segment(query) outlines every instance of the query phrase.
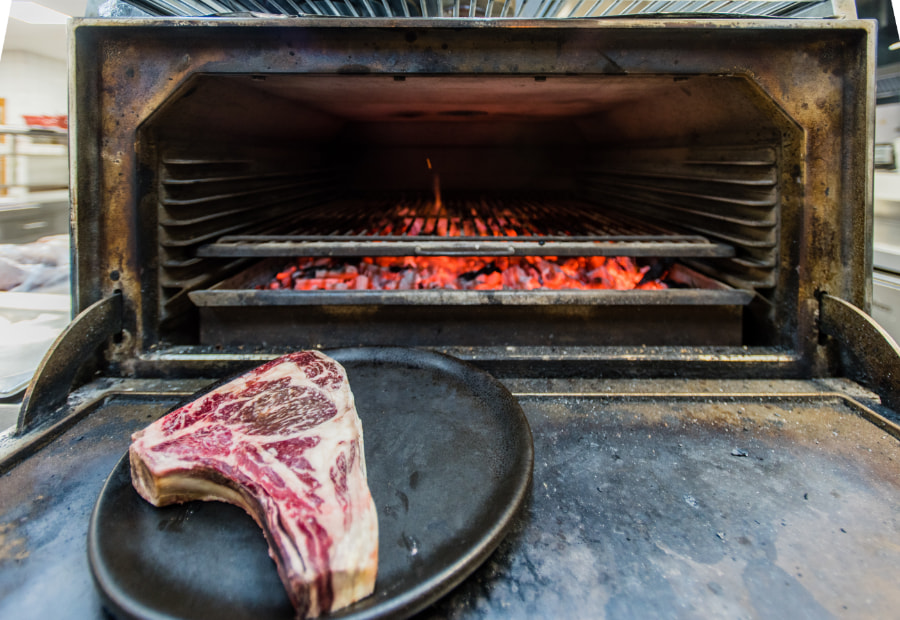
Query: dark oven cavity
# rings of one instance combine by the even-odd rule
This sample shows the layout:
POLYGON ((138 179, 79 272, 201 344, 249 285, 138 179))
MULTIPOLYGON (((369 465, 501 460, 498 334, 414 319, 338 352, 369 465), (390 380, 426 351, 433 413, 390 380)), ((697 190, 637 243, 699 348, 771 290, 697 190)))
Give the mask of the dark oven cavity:
MULTIPOLYGON (((199 76, 169 98, 141 133, 157 146, 150 192, 158 197, 159 275, 159 336, 176 341, 216 345, 289 344, 296 346, 382 344, 423 346, 530 345, 730 345, 779 343, 786 318, 766 310, 776 284, 780 209, 781 132, 791 125, 745 78, 733 77, 290 75, 199 76), (518 291, 506 279, 493 290, 450 290, 430 281, 364 290, 358 280, 327 290, 300 290, 298 275, 355 271, 362 257, 389 257, 411 264, 481 257, 463 275, 497 272, 508 265, 537 265, 518 291), (597 279, 604 266, 636 269, 642 276, 612 288, 581 289, 571 283, 554 284, 543 264, 566 267, 585 257, 603 257, 584 268, 597 279), (291 269, 292 282, 268 286, 283 269, 291 269), (655 279, 667 288, 641 289, 655 279)), ((397 261, 377 260, 398 273, 397 261)))

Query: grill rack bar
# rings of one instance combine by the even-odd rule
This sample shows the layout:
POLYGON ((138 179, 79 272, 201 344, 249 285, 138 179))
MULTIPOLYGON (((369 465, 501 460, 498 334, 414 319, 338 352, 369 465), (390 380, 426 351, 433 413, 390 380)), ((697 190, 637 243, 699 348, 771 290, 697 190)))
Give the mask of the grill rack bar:
POLYGON ((234 236, 220 239, 217 243, 200 246, 197 254, 202 257, 349 256, 609 256, 652 257, 732 257, 735 249, 723 244, 713 244, 696 237, 680 237, 673 240, 662 240, 651 237, 612 237, 542 238, 538 240, 520 237, 496 241, 483 237, 414 239, 392 236, 375 239, 371 236, 335 237, 311 236, 252 237, 234 236))

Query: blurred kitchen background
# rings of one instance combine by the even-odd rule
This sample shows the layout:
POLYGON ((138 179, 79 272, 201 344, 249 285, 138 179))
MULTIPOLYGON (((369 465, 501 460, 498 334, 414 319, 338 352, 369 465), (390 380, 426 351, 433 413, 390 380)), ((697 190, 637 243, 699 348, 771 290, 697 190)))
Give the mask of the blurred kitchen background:
POLYGON ((67 50, 66 21, 72 16, 86 15, 86 0, 42 0, 42 4, 16 1, 10 2, 8 23, 0 0, 0 29, 5 28, 0 65, 0 431, 14 424, 24 389, 47 349, 70 319, 69 274, 69 217, 67 123, 67 50))
POLYGON ((859 16, 877 19, 879 25, 877 51, 875 153, 874 196, 873 300, 871 314, 896 340, 900 340, 900 171, 897 166, 900 155, 900 39, 890 0, 857 0, 859 16))
MULTIPOLYGON (((0 0, 0 35, 5 31, 0 59, 0 433, 14 424, 24 389, 46 350, 70 319, 67 115, 67 19, 78 16, 113 16, 139 13, 118 0, 0 0)), ((873 315, 895 338, 900 339, 900 134, 900 42, 890 0, 857 0, 858 16, 879 21, 877 81, 873 315)))

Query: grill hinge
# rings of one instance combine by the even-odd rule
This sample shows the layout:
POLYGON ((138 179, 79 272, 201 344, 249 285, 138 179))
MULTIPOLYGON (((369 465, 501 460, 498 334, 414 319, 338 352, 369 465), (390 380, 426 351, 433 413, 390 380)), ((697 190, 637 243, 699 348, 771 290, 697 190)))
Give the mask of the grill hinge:
POLYGON ((826 294, 821 294, 820 299, 819 328, 822 333, 835 339, 839 344, 845 373, 851 378, 867 385, 881 397, 883 404, 896 411, 900 411, 900 348, 890 335, 867 314, 852 304, 842 299, 826 294))
POLYGON ((56 419, 56 413, 65 402, 79 373, 93 357, 94 353, 113 335, 122 330, 123 303, 121 294, 116 293, 93 304, 80 313, 59 336, 43 359, 27 390, 22 403, 16 428, 16 435, 23 435, 39 429, 53 428, 61 421, 56 419))

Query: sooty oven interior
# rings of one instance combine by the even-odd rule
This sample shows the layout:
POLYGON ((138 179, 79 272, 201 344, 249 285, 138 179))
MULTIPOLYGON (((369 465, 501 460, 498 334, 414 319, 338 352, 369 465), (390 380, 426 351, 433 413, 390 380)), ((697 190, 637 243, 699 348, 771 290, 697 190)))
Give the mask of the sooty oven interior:
POLYGON ((398 344, 461 351, 519 346, 553 356, 568 346, 603 358, 609 351, 656 347, 675 369, 736 356, 792 376, 820 372, 836 362, 816 329, 817 293, 835 294, 865 308, 868 298, 868 115, 865 91, 870 78, 867 32, 859 22, 806 24, 746 21, 736 30, 722 20, 663 27, 654 20, 521 24, 518 28, 406 22, 375 25, 338 19, 305 21, 302 28, 260 19, 243 28, 232 21, 118 26, 111 20, 76 27, 77 58, 105 58, 97 68, 79 66, 76 72, 78 296, 82 306, 120 290, 125 304, 125 336, 113 345, 112 359, 149 360, 161 351, 398 344), (299 290, 298 277, 325 281, 328 269, 356 270, 365 256, 398 281, 410 262, 466 261, 461 282, 508 281, 501 268, 523 261, 581 265, 639 269, 629 285, 660 281, 666 288, 631 290, 550 288, 509 290, 451 290, 439 288, 363 290, 367 281, 343 279, 333 290, 299 290))

